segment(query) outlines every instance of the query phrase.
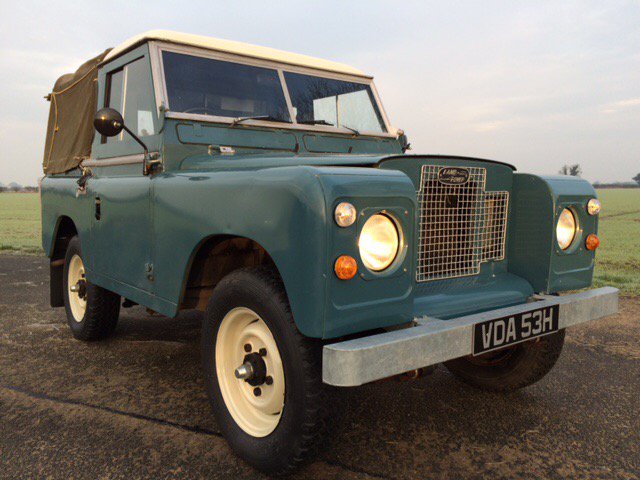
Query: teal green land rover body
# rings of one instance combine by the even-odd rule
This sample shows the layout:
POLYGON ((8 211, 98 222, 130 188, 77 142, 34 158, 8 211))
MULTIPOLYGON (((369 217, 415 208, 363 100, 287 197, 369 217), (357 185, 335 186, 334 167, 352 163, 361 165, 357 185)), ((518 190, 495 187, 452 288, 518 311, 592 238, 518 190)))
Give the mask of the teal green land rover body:
POLYGON ((261 47, 157 30, 134 38, 92 60, 54 87, 41 188, 43 249, 51 259, 51 306, 65 306, 69 323, 78 339, 92 340, 113 332, 120 306, 140 305, 171 318, 188 308, 203 310, 203 366, 214 411, 233 448, 253 465, 267 472, 283 472, 301 462, 300 447, 307 437, 288 416, 286 405, 307 405, 314 400, 309 380, 350 387, 407 372, 421 373, 442 362, 461 379, 476 386, 496 390, 520 388, 540 378, 555 363, 567 326, 616 313, 618 291, 608 288, 558 295, 591 286, 597 237, 599 203, 592 185, 577 177, 523 174, 510 164, 478 158, 412 153, 405 133, 390 125, 371 77, 346 65, 261 47), (266 440, 278 443, 277 450, 255 447, 266 440), (523 362, 531 362, 530 375, 523 373, 523 362), (305 380, 298 386, 299 369, 305 380))

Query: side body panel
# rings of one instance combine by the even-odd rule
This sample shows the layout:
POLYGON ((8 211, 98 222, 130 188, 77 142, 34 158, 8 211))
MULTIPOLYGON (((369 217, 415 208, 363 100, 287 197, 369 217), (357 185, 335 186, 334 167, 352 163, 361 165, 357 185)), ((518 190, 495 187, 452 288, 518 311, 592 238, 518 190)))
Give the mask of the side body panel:
POLYGON ((184 288, 189 267, 199 245, 208 238, 219 235, 230 235, 248 238, 260 244, 273 259, 283 279, 298 326, 303 333, 310 336, 322 336, 322 323, 326 290, 326 213, 323 194, 313 169, 307 166, 247 171, 186 172, 160 174, 154 178, 153 190, 155 255, 155 295, 172 305, 175 312, 184 288))
POLYGON ((67 175, 49 176, 44 177, 41 184, 41 199, 42 245, 45 255, 52 257, 55 244, 56 235, 63 217, 69 217, 76 226, 83 250, 88 250, 93 204, 93 199, 84 194, 76 197, 77 181, 80 175, 76 172, 67 175))

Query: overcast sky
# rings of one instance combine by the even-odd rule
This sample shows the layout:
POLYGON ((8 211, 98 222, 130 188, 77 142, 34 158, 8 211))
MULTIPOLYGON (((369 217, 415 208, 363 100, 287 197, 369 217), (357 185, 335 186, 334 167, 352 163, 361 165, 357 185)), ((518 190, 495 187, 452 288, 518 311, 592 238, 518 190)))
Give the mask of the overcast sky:
POLYGON ((536 2, 450 2, 240 1, 169 2, 156 0, 142 7, 143 2, 121 1, 36 2, 0 0, 0 181, 34 184, 41 173, 42 154, 49 104, 43 98, 59 75, 75 70, 85 60, 141 31, 162 28, 248 42, 348 63, 373 75, 392 124, 406 130, 416 153, 458 154, 491 158, 515 164, 521 172, 554 173, 565 163, 580 163, 588 181, 627 181, 640 170, 640 1, 536 2))

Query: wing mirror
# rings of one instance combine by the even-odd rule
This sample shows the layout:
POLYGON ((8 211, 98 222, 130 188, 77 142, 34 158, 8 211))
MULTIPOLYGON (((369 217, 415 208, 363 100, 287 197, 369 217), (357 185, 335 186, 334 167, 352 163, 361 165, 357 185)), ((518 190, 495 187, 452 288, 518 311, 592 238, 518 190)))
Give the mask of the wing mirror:
POLYGON ((119 134, 124 130, 142 147, 144 152, 143 163, 143 175, 149 174, 153 167, 161 163, 160 160, 152 159, 147 148, 146 144, 125 125, 122 115, 117 110, 106 107, 97 111, 94 118, 94 126, 97 132, 107 137, 113 137, 119 134))
POLYGON ((407 150, 411 150, 411 145, 409 141, 407 136, 403 130, 398 130, 398 140, 400 144, 403 153, 405 153, 407 150))
POLYGON ((103 108, 97 111, 94 120, 94 126, 98 133, 107 137, 112 137, 117 135, 124 129, 124 121, 122 115, 117 110, 110 108, 103 108))

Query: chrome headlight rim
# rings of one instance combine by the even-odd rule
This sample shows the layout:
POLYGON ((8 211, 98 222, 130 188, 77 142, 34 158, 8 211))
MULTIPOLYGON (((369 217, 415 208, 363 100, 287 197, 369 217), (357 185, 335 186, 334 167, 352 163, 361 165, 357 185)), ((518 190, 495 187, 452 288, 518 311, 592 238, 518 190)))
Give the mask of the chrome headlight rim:
POLYGON ((364 267, 363 272, 365 277, 374 278, 371 276, 379 277, 394 274, 405 259, 407 251, 404 232, 401 223, 395 215, 387 210, 377 210, 372 212, 363 219, 358 235, 357 242, 359 261, 364 267), (397 247, 392 259, 387 262, 383 268, 379 269, 372 268, 368 261, 364 258, 361 245, 362 235, 368 222, 376 216, 380 216, 390 221, 395 230, 397 241, 397 247))
POLYGON ((556 221, 555 232, 557 247, 563 252, 567 252, 576 242, 579 236, 579 225, 577 213, 570 207, 563 207, 558 216, 556 221), (572 232, 570 237, 562 239, 559 234, 561 225, 563 218, 570 218, 572 226, 572 232), (567 217, 566 214, 570 215, 567 217))

